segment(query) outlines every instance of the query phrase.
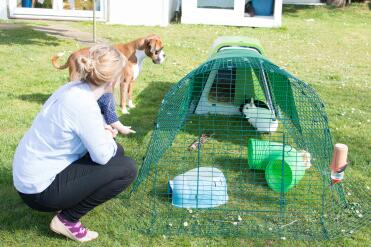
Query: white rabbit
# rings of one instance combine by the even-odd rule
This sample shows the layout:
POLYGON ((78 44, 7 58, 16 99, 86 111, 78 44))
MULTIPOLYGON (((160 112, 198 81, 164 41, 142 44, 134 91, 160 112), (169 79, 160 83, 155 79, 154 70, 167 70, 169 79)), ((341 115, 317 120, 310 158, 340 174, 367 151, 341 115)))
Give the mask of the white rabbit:
POLYGON ((278 126, 278 122, 274 114, 270 109, 260 107, 256 107, 254 103, 254 99, 252 98, 250 102, 250 103, 244 105, 242 109, 243 114, 248 120, 251 125, 256 128, 258 132, 274 132, 277 130, 278 126))

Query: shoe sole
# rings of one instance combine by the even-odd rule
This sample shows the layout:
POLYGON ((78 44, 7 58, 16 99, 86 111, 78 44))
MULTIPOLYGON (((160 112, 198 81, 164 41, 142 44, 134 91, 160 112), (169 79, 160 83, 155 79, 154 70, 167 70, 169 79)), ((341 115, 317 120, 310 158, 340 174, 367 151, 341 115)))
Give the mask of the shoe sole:
POLYGON ((67 228, 63 225, 60 225, 64 223, 59 223, 59 221, 55 216, 52 220, 50 224, 50 229, 55 233, 59 235, 62 235, 66 237, 76 241, 79 242, 88 242, 93 240, 97 238, 98 236, 94 238, 90 239, 82 240, 78 239, 71 233, 67 230, 64 228, 67 228), (60 228, 63 228, 61 229, 65 232, 62 232, 58 230, 56 230, 60 228))

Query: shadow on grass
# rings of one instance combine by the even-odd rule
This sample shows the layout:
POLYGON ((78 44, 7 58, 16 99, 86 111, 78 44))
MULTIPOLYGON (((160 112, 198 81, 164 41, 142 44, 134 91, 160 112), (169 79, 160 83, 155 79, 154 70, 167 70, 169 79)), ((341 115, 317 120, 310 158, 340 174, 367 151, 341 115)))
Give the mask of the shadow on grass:
POLYGON ((248 169, 248 164, 247 157, 240 158, 228 156, 221 156, 216 158, 215 159, 215 163, 220 165, 226 171, 231 174, 234 174, 233 183, 239 184, 243 184, 248 187, 259 187, 264 190, 268 188, 265 178, 265 170, 258 170, 248 169))
POLYGON ((299 17, 298 13, 299 11, 308 10, 312 10, 316 7, 315 6, 309 5, 294 5, 288 4, 290 5, 284 5, 282 10, 282 14, 285 15, 295 17, 299 17))
MULTIPOLYGON (((2 188, 4 184, 5 185, 12 184, 12 173, 11 166, 0 166, 0 184, 2 188)), ((0 198, 2 198, 1 196, 0 198)))
POLYGON ((136 139, 141 142, 148 132, 154 130, 154 123, 156 119, 162 100, 164 96, 172 85, 172 82, 167 82, 155 81, 150 83, 147 87, 143 89, 140 93, 134 100, 136 108, 130 110, 130 115, 123 115, 119 116, 120 121, 125 125, 131 126, 136 132, 136 134, 127 137, 136 139))
MULTIPOLYGON (((241 146, 247 145, 247 139, 252 138, 260 139, 262 135, 261 133, 256 131, 249 123, 248 120, 240 116, 210 115, 206 116, 193 114, 195 115, 187 117, 185 125, 182 129, 185 132, 196 137, 195 140, 203 134, 210 136, 212 136, 211 138, 218 141, 218 142, 223 143, 220 150, 228 149, 229 142, 241 146)), ((192 142, 188 143, 191 144, 192 142)))
POLYGON ((286 16, 297 17, 302 17, 302 14, 298 13, 301 12, 305 12, 307 13, 314 10, 319 7, 329 9, 327 10, 332 10, 337 9, 336 7, 327 5, 315 6, 317 5, 295 5, 290 4, 286 5, 283 5, 282 14, 286 16))
POLYGON ((1 183, 0 196, 1 200, 0 207, 0 231, 8 232, 10 236, 17 237, 14 233, 20 230, 32 230, 33 232, 37 231, 41 235, 54 237, 57 236, 50 232, 49 228, 49 224, 52 217, 52 213, 44 213, 33 210, 24 204, 17 192, 13 186, 12 181, 12 172, 10 168, 0 166, 0 173, 1 183))
POLYGON ((40 104, 44 104, 47 99, 52 95, 50 94, 37 93, 33 93, 31 94, 25 94, 18 96, 18 98, 24 101, 27 101, 36 103, 40 104))
POLYGON ((22 26, 22 27, 11 29, 12 28, 6 29, 0 29, 0 45, 29 45, 50 46, 55 46, 59 45, 59 40, 55 37, 50 36, 43 32, 36 31, 27 26, 22 26))

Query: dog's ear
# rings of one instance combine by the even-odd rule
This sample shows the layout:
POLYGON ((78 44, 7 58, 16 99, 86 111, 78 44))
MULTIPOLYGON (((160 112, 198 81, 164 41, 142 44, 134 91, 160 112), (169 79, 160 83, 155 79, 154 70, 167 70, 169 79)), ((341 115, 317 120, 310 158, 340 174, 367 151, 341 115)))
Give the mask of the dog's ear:
POLYGON ((152 54, 154 54, 156 50, 156 40, 152 38, 153 39, 146 39, 146 44, 152 54))

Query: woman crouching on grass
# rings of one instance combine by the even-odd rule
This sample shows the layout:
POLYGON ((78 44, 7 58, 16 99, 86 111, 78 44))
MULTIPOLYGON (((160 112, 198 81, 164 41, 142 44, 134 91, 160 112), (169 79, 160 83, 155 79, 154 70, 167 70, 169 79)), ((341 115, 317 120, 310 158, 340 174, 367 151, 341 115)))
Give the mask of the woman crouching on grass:
POLYGON ((84 76, 84 81, 69 83, 55 91, 44 105, 33 122, 31 127, 17 146, 13 162, 13 175, 14 185, 20 196, 28 206, 39 211, 50 212, 59 210, 50 223, 51 230, 77 241, 84 242, 92 240, 98 237, 98 233, 87 229, 80 223, 80 218, 97 206, 111 199, 129 186, 136 177, 137 171, 136 166, 133 160, 124 156, 124 149, 113 140, 115 133, 110 129, 105 129, 103 119, 97 101, 104 93, 112 92, 113 84, 118 78, 126 61, 117 50, 112 47, 98 44, 90 49, 88 58, 83 58, 79 60, 84 76))

